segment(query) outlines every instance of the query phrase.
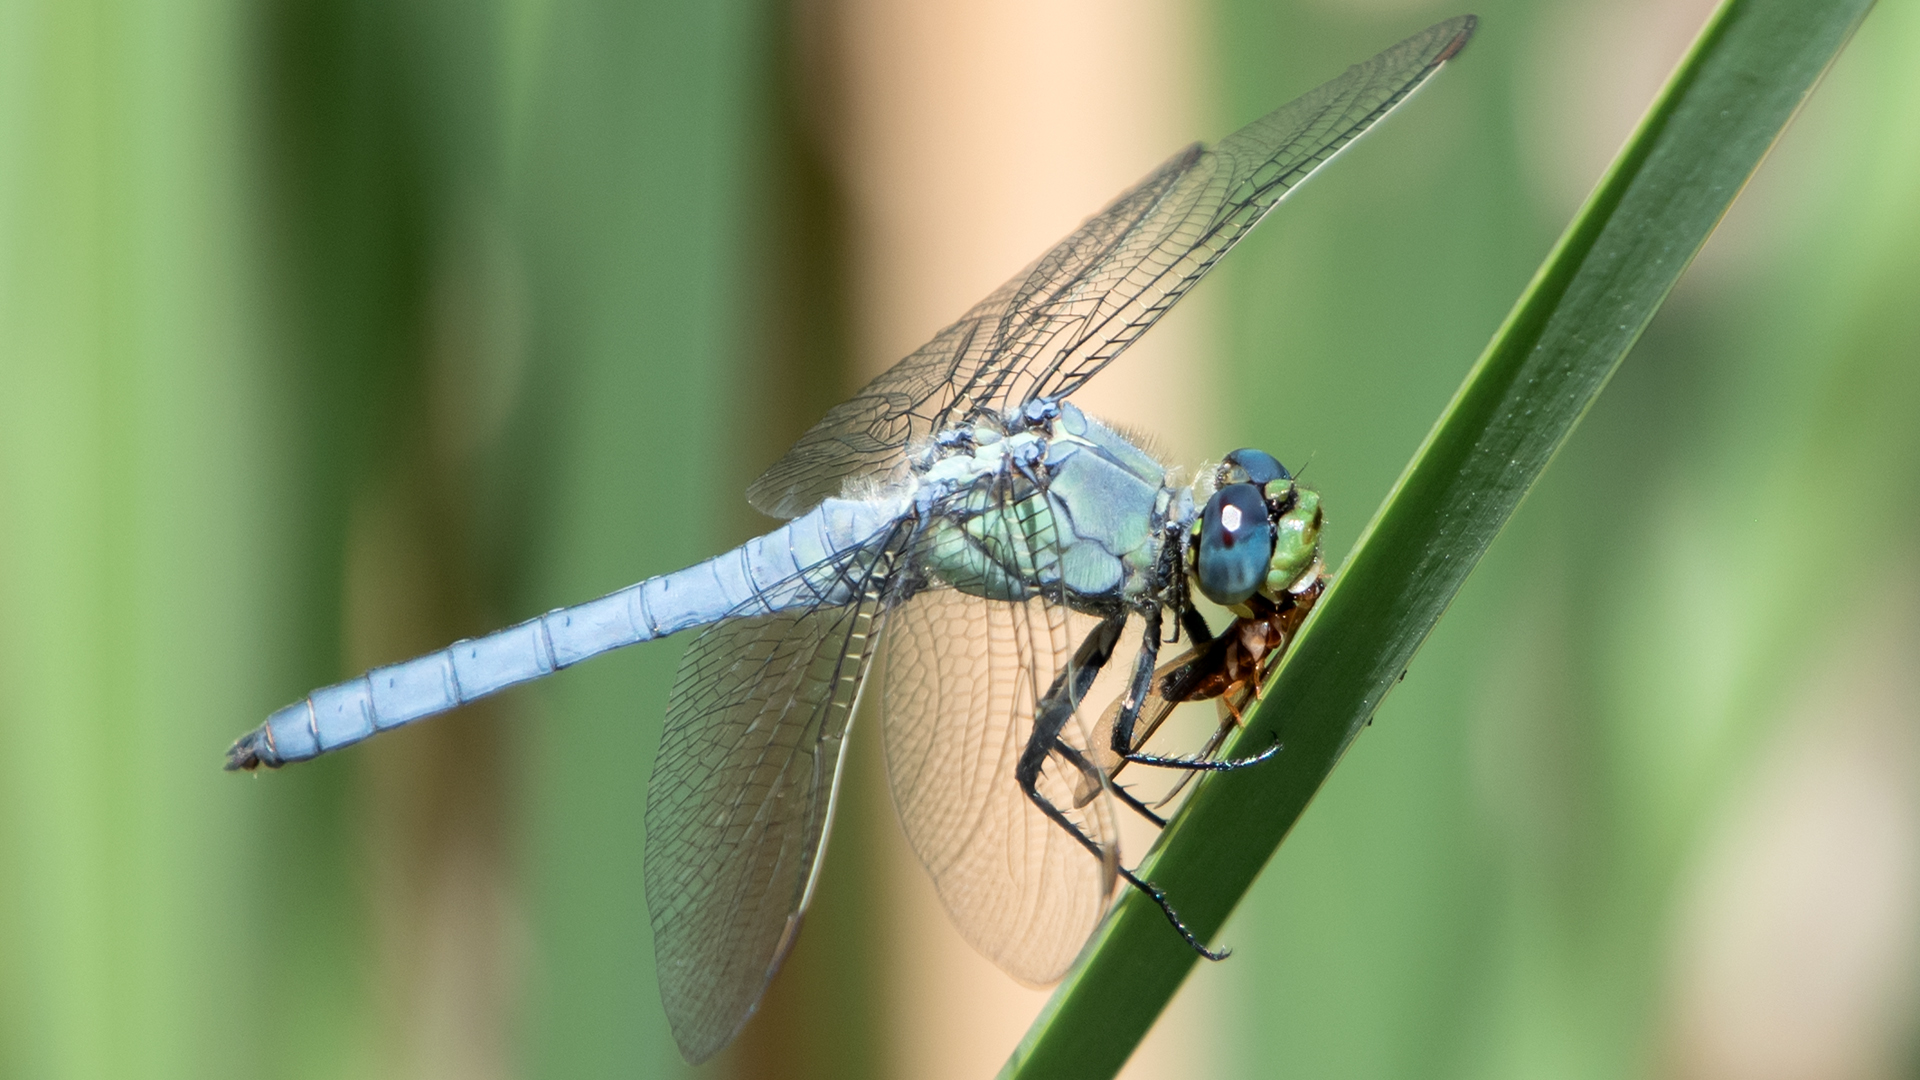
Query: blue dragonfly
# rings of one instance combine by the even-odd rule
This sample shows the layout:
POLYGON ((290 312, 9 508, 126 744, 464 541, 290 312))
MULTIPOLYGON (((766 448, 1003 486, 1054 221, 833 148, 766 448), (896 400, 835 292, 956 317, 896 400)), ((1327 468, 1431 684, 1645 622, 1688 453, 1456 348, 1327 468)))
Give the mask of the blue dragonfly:
POLYGON ((1183 484, 1166 465, 1067 400, 1162 316, 1276 204, 1403 101, 1467 43, 1476 21, 1467 15, 1431 27, 1220 141, 1182 150, 933 339, 830 412, 748 489, 749 503, 785 525, 699 564, 320 690, 276 712, 228 750, 228 769, 272 768, 312 758, 621 647, 703 627, 680 663, 648 792, 644 870, 663 1006, 684 1057, 698 1063, 727 1045, 749 1018, 793 943, 817 880, 854 708, 874 672, 891 790, 904 829, 962 936, 1019 981, 1042 986, 1063 976, 1123 882, 1151 897, 1191 948, 1213 959, 1162 891, 1120 863, 1117 816, 1125 809, 1165 822, 1115 779, 1127 764, 1200 772, 1238 768, 1270 757, 1218 758, 1219 737, 1189 757, 1146 753, 1144 740, 1178 702, 1216 696, 1237 716, 1323 589, 1320 500, 1264 451, 1239 449, 1183 484), (1193 603, 1196 592, 1236 615, 1218 638, 1193 603), (1159 647, 1185 634, 1190 650, 1160 666, 1159 647))

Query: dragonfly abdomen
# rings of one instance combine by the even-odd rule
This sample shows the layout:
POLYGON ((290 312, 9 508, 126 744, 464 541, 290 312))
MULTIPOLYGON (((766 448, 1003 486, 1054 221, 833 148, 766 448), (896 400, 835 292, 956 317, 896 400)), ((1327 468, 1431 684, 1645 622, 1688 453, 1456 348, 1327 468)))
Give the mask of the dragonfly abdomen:
POLYGON ((905 499, 827 500, 805 515, 715 558, 540 617, 318 690, 270 715, 266 722, 234 743, 228 752, 228 769, 249 769, 306 760, 553 672, 608 651, 733 617, 750 617, 801 607, 852 603, 853 576, 842 572, 839 564, 886 534, 905 510, 905 499))

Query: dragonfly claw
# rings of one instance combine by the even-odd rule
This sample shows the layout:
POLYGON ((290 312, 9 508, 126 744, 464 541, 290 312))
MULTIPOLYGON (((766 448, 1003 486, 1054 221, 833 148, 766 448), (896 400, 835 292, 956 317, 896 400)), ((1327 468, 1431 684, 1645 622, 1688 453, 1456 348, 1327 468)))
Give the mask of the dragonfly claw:
POLYGON ((1206 947, 1183 921, 1166 897, 1164 890, 1122 867, 1120 874, 1129 883, 1145 894, 1157 905, 1173 927, 1192 950, 1204 958, 1217 962, 1225 959, 1232 954, 1230 949, 1211 950, 1206 947))

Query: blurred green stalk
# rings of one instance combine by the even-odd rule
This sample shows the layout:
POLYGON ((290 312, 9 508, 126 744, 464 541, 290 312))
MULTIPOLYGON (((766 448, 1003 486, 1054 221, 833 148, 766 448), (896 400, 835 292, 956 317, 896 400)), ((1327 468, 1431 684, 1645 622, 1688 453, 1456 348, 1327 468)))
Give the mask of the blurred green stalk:
POLYGON ((245 75, 234 4, 209 0, 162 5, 11 3, 0 7, 0 1075, 19 1078, 257 1076, 235 1047, 235 1021, 264 996, 254 941, 266 914, 249 903, 259 875, 246 861, 253 824, 247 790, 212 782, 207 763, 233 724, 303 669, 283 642, 309 640, 283 617, 310 581, 289 530, 304 510, 277 396, 254 362, 266 336, 250 285, 260 270, 246 219, 248 160, 239 125, 245 75))

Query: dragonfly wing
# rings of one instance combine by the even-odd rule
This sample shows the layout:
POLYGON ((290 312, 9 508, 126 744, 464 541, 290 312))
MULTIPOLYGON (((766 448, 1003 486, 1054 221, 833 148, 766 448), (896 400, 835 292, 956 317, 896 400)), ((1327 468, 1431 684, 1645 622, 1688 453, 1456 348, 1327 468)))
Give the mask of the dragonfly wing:
POLYGON ((1050 324, 1023 336, 1016 351, 1018 372, 1007 387, 1013 401, 1066 397, 1074 392, 1155 323, 1280 201, 1400 104, 1464 46, 1477 20, 1464 16, 1428 28, 1250 124, 1198 155, 1152 213, 1061 287, 1049 284, 1035 292, 1032 309, 1050 324))
POLYGON ((1109 905, 1119 858, 1115 801, 1102 776, 1090 771, 1092 750, 1085 702, 1105 700, 1125 684, 1139 632, 1123 633, 1105 669, 1089 684, 1069 675, 1082 644, 1102 620, 1059 603, 1073 526, 1020 475, 1011 474, 957 495, 942 507, 910 556, 916 571, 899 580, 924 587, 892 608, 882 663, 883 729, 891 791, 906 834, 963 938, 1013 976, 1038 986, 1062 976, 1109 905), (1084 689, 1040 763, 1036 791, 1076 827, 1079 838, 1046 815, 1023 788, 1017 774, 1042 702, 1057 682, 1084 689), (926 567, 941 568, 929 582, 926 567))
POLYGON ((952 424, 1029 400, 1070 395, 1145 332, 1278 202, 1397 106, 1463 47, 1476 23, 1465 16, 1432 26, 1249 125, 1207 150, 1196 145, 1176 155, 923 347, 831 411, 748 489, 751 505, 774 516, 794 517, 841 490, 848 480, 881 479, 904 465, 907 448, 952 424))
MULTIPOLYGON (((1038 810, 1018 784, 1014 772, 1031 733, 1036 705, 1098 620, 1036 598, 1018 602, 988 600, 947 588, 922 592, 891 613, 882 666, 885 745, 892 796, 907 837, 963 938, 1009 974, 1029 985, 1045 985, 1062 977, 1109 905, 1118 857, 1114 803, 1103 787, 1089 794, 1081 775, 1057 754, 1048 758, 1037 787, 1103 850, 1098 857, 1038 810)), ((1081 751, 1089 749, 1084 726, 1075 720, 1062 737, 1081 751)))
POLYGON ((697 638, 680 664, 649 789, 646 816, 645 883, 655 940, 658 979, 668 1021, 685 1058, 698 1064, 726 1045, 750 1016, 794 941, 823 853, 849 721, 871 656, 892 561, 890 541, 816 572, 858 575, 853 604, 722 621, 697 638))
POLYGON ((748 489, 749 503, 775 517, 795 517, 825 498, 839 493, 849 478, 882 478, 905 465, 905 450, 960 419, 1004 406, 1020 360, 1009 346, 1024 328, 1029 335, 1046 313, 1030 310, 1049 278, 1070 285, 1119 240, 1147 220, 1201 154, 1195 145, 1170 160, 1042 257, 845 402, 834 407, 748 489))

